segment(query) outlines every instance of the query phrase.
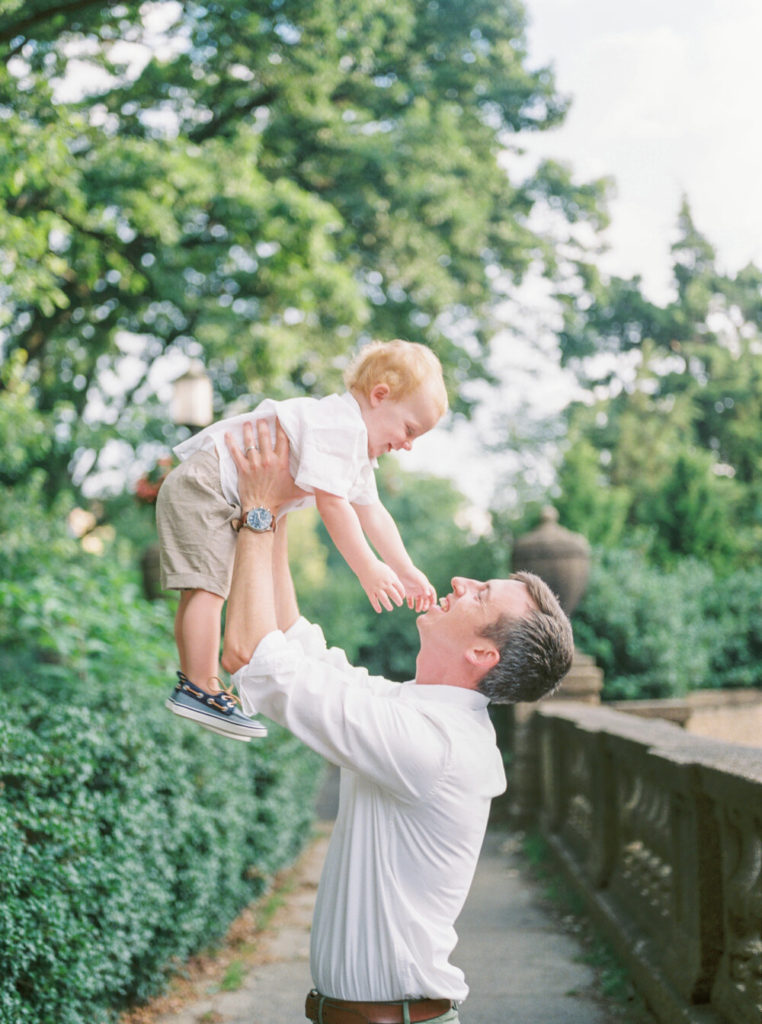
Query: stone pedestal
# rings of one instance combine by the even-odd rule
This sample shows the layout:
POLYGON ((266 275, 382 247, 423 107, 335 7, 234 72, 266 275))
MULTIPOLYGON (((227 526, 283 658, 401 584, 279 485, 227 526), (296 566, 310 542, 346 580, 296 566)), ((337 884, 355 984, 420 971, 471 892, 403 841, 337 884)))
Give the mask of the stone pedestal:
POLYGON ((538 705, 557 700, 577 702, 587 704, 600 704, 600 695, 603 684, 603 674, 590 656, 575 651, 571 669, 554 695, 536 703, 520 703, 506 707, 508 744, 510 757, 508 805, 507 813, 512 825, 522 826, 535 818, 540 794, 540 781, 537 775, 538 755, 532 720, 538 705))
POLYGON ((577 701, 590 704, 599 704, 601 691, 603 686, 603 672, 596 664, 592 657, 575 650, 571 668, 554 695, 547 699, 551 700, 558 699, 566 701, 577 701))
MULTIPOLYGON (((559 525, 557 510, 550 505, 542 510, 540 526, 515 541, 512 561, 514 571, 526 570, 542 578, 557 596, 564 611, 570 618, 583 595, 587 584, 590 558, 590 547, 586 538, 559 525)), ((507 718, 504 731, 509 762, 508 816, 513 823, 521 825, 534 817, 539 798, 539 780, 536 775, 538 761, 532 721, 538 703, 520 703, 506 708, 507 718)), ((572 665, 555 695, 544 699, 569 701, 599 705, 604 676, 590 656, 575 650, 572 665)))

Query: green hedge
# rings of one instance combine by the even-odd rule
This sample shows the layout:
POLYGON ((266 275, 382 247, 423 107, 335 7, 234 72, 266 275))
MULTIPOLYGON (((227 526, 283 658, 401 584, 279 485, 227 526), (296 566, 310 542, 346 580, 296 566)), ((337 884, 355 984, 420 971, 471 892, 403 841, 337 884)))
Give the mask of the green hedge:
POLYGON ((683 559, 670 571, 652 565, 637 549, 596 549, 587 592, 573 619, 577 648, 594 657, 604 673, 604 699, 662 698, 679 696, 695 689, 762 686, 762 569, 752 568, 721 576, 709 565, 695 559, 683 559))
POLYGON ((295 856, 309 828, 317 775, 314 757, 281 729, 259 743, 238 744, 182 722, 165 712, 154 688, 137 685, 129 698, 112 690, 86 706, 69 706, 32 694, 0 724, 0 857, 4 893, 0 909, 0 1020, 22 1024, 93 1024, 110 1019, 109 1012, 158 990, 171 964, 219 938, 238 911, 261 892, 272 872, 295 856))
POLYGON ((267 739, 246 744, 224 739, 174 717, 164 707, 174 665, 171 607, 142 599, 135 572, 113 548, 105 557, 86 556, 58 537, 58 548, 23 549, 0 580, 0 669, 4 703, 0 735, 0 1022, 10 1024, 101 1024, 115 1019, 118 1011, 159 991, 172 967, 221 937, 239 910, 263 891, 275 871, 294 857, 310 830, 321 761, 284 731, 272 726, 267 739))

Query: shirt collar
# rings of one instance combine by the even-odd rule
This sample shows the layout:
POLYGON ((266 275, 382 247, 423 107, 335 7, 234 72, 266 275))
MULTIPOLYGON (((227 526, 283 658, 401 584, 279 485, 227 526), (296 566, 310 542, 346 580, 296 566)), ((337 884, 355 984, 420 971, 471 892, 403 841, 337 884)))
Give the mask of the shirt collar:
POLYGON ((489 703, 489 698, 476 690, 451 685, 433 684, 419 685, 413 679, 402 684, 404 695, 409 696, 416 700, 429 700, 440 703, 446 703, 472 709, 484 709, 489 703))

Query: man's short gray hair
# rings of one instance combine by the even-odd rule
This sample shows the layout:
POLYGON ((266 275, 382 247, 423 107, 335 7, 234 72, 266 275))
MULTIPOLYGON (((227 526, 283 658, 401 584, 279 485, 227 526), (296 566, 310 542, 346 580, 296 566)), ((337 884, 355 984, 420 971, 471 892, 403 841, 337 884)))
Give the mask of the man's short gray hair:
POLYGON ((511 574, 509 578, 524 583, 535 608, 526 616, 518 617, 502 616, 483 630, 483 634, 497 645, 500 657, 498 662, 479 682, 477 690, 489 698, 492 703, 512 703, 537 700, 555 691, 570 668, 574 649, 574 643, 571 625, 557 598, 541 578, 531 573, 523 571, 511 574))

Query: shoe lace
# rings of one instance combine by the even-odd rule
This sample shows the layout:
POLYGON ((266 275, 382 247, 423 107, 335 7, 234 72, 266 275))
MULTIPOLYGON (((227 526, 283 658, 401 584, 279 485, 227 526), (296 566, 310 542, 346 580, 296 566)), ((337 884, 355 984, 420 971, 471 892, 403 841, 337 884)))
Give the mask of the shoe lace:
POLYGON ((214 676, 209 678, 209 682, 213 682, 216 681, 219 685, 220 691, 231 700, 235 705, 241 706, 241 702, 239 698, 228 685, 227 687, 219 676, 214 676))

